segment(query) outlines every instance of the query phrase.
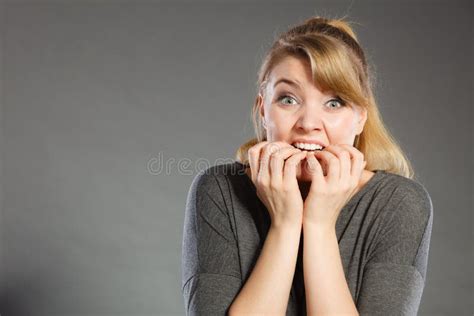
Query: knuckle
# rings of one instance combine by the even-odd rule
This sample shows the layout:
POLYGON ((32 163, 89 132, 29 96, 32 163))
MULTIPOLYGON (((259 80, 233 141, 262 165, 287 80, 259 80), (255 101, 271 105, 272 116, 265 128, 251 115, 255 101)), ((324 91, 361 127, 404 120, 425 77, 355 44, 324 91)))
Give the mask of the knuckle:
POLYGON ((288 185, 290 184, 285 183, 282 187, 282 191, 285 193, 289 193, 292 192, 292 186, 288 185))
POLYGON ((277 181, 273 180, 269 182, 269 188, 273 191, 279 191, 280 189, 280 185, 277 181))
POLYGON ((254 156, 258 155, 260 153, 261 147, 262 146, 254 146, 250 148, 249 147, 248 153, 249 155, 254 156))
POLYGON ((278 143, 274 142, 269 142, 271 143, 268 143, 265 147, 268 149, 272 150, 279 149, 279 147, 278 143))
POLYGON ((263 175, 259 173, 256 177, 255 182, 256 180, 256 182, 259 186, 263 186, 265 182, 264 176, 263 175))
POLYGON ((271 154, 271 158, 274 159, 280 159, 282 156, 282 152, 280 151, 276 152, 274 152, 271 154))
POLYGON ((285 161, 285 167, 286 167, 290 168, 295 166, 297 164, 297 160, 293 157, 290 158, 285 161))
POLYGON ((262 150, 262 153, 264 156, 271 155, 269 154, 273 153, 271 145, 266 145, 262 150))
POLYGON ((261 180, 257 180, 257 186, 262 189, 267 189, 268 187, 266 181, 261 180))
POLYGON ((341 156, 344 156, 350 158, 351 155, 350 154, 348 151, 342 151, 341 154, 341 156))

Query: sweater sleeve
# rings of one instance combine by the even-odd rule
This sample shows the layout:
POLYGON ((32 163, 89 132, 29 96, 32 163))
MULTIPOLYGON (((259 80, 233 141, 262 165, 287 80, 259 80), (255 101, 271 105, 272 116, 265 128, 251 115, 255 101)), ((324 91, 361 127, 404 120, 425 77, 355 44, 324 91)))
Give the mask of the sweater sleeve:
POLYGON ((192 182, 187 196, 184 222, 182 252, 182 292, 184 299, 186 315, 226 315, 231 304, 241 288, 241 276, 237 244, 230 221, 228 208, 222 193, 222 177, 217 176, 208 170, 199 172, 192 182))
POLYGON ((417 182, 409 182, 408 185, 397 188, 399 198, 391 199, 385 206, 388 216, 381 226, 364 269, 363 278, 357 302, 357 308, 360 315, 417 315, 425 282, 433 216, 433 208, 431 199, 425 188, 417 182))

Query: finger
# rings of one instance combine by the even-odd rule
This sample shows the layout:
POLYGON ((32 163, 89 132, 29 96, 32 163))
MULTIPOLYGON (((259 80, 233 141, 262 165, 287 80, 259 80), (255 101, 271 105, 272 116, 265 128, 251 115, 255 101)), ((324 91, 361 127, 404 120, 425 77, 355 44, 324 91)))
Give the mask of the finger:
POLYGON ((293 155, 285 161, 283 171, 283 182, 288 185, 297 185, 296 172, 298 166, 301 162, 302 160, 306 158, 306 151, 301 151, 293 155))
POLYGON ((260 163, 259 162, 260 158, 261 150, 265 145, 269 143, 268 141, 262 141, 249 148, 248 153, 248 158, 251 171, 252 182, 256 183, 256 179, 258 172, 260 163))
POLYGON ((357 178, 358 180, 367 163, 364 159, 364 155, 358 149, 353 146, 345 144, 341 144, 342 147, 345 148, 351 153, 352 161, 351 176, 357 178))
POLYGON ((339 179, 340 175, 340 163, 338 158, 332 153, 325 149, 321 151, 315 151, 314 153, 315 157, 319 160, 323 162, 322 163, 326 168, 326 177, 329 179, 339 179))
POLYGON ((270 157, 273 153, 277 153, 279 150, 285 146, 285 144, 278 142, 270 142, 263 147, 261 153, 259 165, 259 170, 257 175, 257 179, 261 179, 260 180, 262 184, 267 185, 270 183, 271 174, 270 173, 270 157))
POLYGON ((286 159, 291 156, 302 151, 290 145, 289 147, 281 148, 278 152, 271 154, 270 159, 270 173, 271 181, 275 186, 280 185, 283 181, 283 167, 286 159))
POLYGON ((314 152, 308 152, 307 155, 307 161, 309 169, 308 173, 311 175, 312 181, 312 182, 316 182, 316 184, 322 184, 324 181, 324 175, 322 167, 318 160, 316 159, 315 154, 314 152))
POLYGON ((339 160, 340 168, 339 180, 342 181, 346 182, 350 181, 352 177, 351 171, 352 165, 352 161, 351 163, 352 156, 350 152, 345 148, 341 146, 338 144, 334 145, 331 145, 325 148, 330 152, 333 153, 338 159, 339 160))

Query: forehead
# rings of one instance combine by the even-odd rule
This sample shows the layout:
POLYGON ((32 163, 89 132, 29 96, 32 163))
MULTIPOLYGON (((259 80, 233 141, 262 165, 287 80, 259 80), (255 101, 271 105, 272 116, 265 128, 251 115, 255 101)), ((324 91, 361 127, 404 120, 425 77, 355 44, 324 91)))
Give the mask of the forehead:
POLYGON ((269 75, 269 81, 273 83, 278 79, 282 77, 285 77, 289 79, 295 79, 301 82, 312 82, 312 76, 310 64, 308 61, 301 58, 297 58, 292 56, 287 56, 276 64, 271 71, 269 75))
POLYGON ((273 90, 278 83, 279 87, 281 81, 289 83, 286 81, 288 80, 297 84, 288 83, 296 88, 317 90, 320 94, 332 94, 332 91, 323 91, 318 84, 313 82, 313 75, 311 70, 311 66, 308 60, 291 56, 287 56, 275 65, 269 74, 268 81, 268 88, 273 90))

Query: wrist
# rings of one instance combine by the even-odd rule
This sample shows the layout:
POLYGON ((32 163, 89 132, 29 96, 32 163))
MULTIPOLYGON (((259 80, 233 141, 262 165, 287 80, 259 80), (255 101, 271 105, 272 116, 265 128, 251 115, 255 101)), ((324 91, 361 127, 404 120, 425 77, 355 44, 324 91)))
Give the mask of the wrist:
POLYGON ((270 229, 274 230, 281 231, 289 232, 296 231, 300 232, 302 229, 303 228, 302 221, 297 221, 293 222, 272 222, 270 228, 270 229))
POLYGON ((312 231, 310 232, 318 235, 325 236, 331 235, 336 233, 335 225, 321 224, 308 221, 303 221, 303 231, 312 231))

